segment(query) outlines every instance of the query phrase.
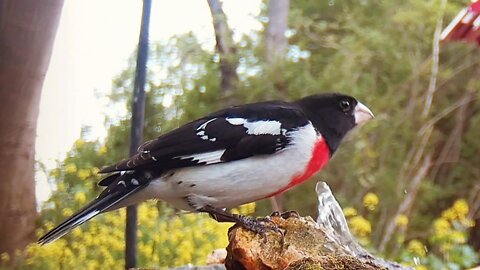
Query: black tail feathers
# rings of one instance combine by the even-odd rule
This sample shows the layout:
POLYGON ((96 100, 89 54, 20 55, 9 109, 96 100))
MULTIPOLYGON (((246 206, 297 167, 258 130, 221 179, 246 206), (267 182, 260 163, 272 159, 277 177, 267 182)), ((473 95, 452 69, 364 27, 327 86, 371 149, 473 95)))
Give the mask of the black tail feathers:
POLYGON ((108 182, 108 187, 93 201, 43 236, 37 242, 42 245, 52 242, 66 234, 76 227, 91 219, 101 213, 118 208, 118 205, 125 199, 146 186, 139 184, 140 182, 135 179, 135 173, 131 172, 132 173, 116 174, 112 175, 99 182, 105 184, 108 182), (130 185, 126 185, 126 183, 130 183, 130 185))

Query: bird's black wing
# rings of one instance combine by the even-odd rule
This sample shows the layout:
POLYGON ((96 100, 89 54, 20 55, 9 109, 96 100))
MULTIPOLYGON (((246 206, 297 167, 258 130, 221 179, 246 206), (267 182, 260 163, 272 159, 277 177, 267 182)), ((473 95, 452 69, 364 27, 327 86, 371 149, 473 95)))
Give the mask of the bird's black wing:
POLYGON ((137 154, 114 165, 104 168, 101 173, 142 169, 160 171, 176 168, 211 164, 242 159, 256 155, 272 154, 285 148, 289 142, 288 131, 306 125, 309 121, 297 105, 280 101, 249 104, 225 109, 211 114, 205 117, 191 122, 166 134, 145 143, 140 147, 137 154))

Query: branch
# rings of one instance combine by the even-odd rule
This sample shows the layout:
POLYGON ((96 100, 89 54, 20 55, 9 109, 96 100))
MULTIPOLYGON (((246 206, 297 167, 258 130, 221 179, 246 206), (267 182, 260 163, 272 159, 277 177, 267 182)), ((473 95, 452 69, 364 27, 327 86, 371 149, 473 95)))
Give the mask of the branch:
POLYGON ((207 0, 211 11, 216 40, 216 47, 220 57, 221 85, 221 92, 223 97, 230 97, 234 91, 238 80, 238 75, 236 70, 238 65, 238 57, 236 53, 236 47, 233 40, 233 34, 227 23, 227 18, 222 8, 222 3, 218 0, 207 0))
POLYGON ((384 235, 380 243, 379 249, 381 252, 384 251, 387 245, 391 239, 395 230, 396 226, 396 217, 402 214, 407 214, 413 205, 419 191, 422 182, 425 178, 431 165, 431 160, 430 156, 427 156, 418 170, 410 183, 408 190, 404 199, 397 209, 396 213, 392 217, 386 227, 384 235))
POLYGON ((432 128, 434 124, 435 124, 443 118, 454 111, 458 108, 465 105, 466 104, 476 100, 480 98, 480 96, 474 96, 470 97, 464 97, 447 107, 434 117, 433 117, 419 130, 419 134, 423 134, 427 132, 428 132, 428 130, 432 128))
POLYGON ((432 73, 430 79, 427 95, 425 102, 424 110, 422 116, 425 117, 428 115, 433 99, 434 94, 436 89, 436 83, 438 75, 439 58, 440 46, 439 48, 443 21, 443 12, 445 8, 447 0, 442 0, 441 5, 442 13, 438 19, 434 35, 433 46, 433 52, 432 73))
MULTIPOLYGON (((463 94, 462 100, 463 105, 458 108, 456 116, 455 125, 453 129, 451 130, 447 140, 443 145, 443 147, 435 163, 437 164, 432 168, 431 178, 435 180, 437 175, 446 163, 455 163, 459 161, 460 157, 460 148, 462 136, 467 126, 468 112, 468 107, 469 103, 465 101, 472 101, 474 97, 472 92, 469 91, 463 94)), ((442 171, 442 174, 445 175, 445 171, 442 171)))

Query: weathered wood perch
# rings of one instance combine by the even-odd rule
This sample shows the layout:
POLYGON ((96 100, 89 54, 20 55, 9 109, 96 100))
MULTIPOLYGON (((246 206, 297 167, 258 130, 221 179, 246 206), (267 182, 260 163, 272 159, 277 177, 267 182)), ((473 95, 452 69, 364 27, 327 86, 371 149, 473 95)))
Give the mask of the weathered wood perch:
MULTIPOLYGON (((319 182, 316 187, 319 201, 319 216, 316 223, 311 217, 300 217, 296 215, 276 216, 272 217, 272 221, 284 232, 283 236, 276 232, 268 232, 266 238, 236 225, 231 228, 228 233, 229 239, 229 244, 227 248, 227 256, 225 260, 225 268, 231 270, 261 270, 326 269, 385 269, 400 270, 413 269, 375 257, 370 254, 357 243, 350 233, 343 211, 331 192, 327 184, 323 182, 319 182)), ((178 268, 181 269, 221 269, 219 265, 193 268, 178 268)))
POLYGON ((227 249, 227 256, 225 264, 227 269, 253 269, 257 270, 276 269, 384 269, 374 267, 357 259, 351 255, 341 246, 330 240, 325 231, 320 228, 312 218, 308 217, 290 217, 286 219, 279 217, 273 217, 272 221, 285 232, 284 238, 278 233, 268 233, 266 241, 259 235, 246 230, 239 226, 232 228, 229 232, 229 237, 230 243, 227 249))

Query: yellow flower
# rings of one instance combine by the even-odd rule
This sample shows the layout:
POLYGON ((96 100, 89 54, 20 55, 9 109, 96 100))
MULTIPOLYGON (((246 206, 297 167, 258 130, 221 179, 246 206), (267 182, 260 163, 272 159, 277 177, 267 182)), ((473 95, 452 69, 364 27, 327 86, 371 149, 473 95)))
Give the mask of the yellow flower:
POLYGON ((464 233, 460 231, 452 231, 450 235, 450 237, 453 241, 454 242, 460 244, 464 244, 466 242, 466 238, 464 233))
POLYGON ((74 163, 70 163, 65 166, 65 171, 68 173, 75 173, 77 170, 77 168, 75 164, 74 163))
POLYGON ((94 175, 98 173, 100 170, 100 169, 96 167, 92 167, 91 169, 91 173, 94 175))
POLYGON ((75 201, 76 201, 81 204, 84 204, 85 203, 87 198, 85 193, 83 192, 79 192, 75 193, 75 197, 74 195, 75 201))
POLYGON ((107 147, 104 145, 103 145, 99 148, 98 153, 99 155, 103 155, 107 153, 107 147))
POLYGON ((54 225, 52 222, 48 221, 45 223, 45 226, 48 231, 49 230, 53 229, 54 225))
POLYGON ((248 215, 254 213, 255 211, 256 206, 255 202, 250 203, 246 204, 245 204, 238 207, 234 209, 232 209, 235 213, 244 215, 248 215))
POLYGON ((53 169, 50 173, 51 176, 57 179, 58 178, 60 177, 61 173, 61 171, 57 168, 55 169, 53 169))
POLYGON ((77 238, 81 236, 82 232, 81 227, 76 227, 76 228, 72 230, 72 235, 77 238))
POLYGON ((352 217, 357 215, 357 210, 355 208, 351 207, 347 207, 343 209, 343 214, 344 212, 345 217, 352 217))
POLYGON ((83 146, 85 142, 84 143, 83 139, 80 138, 76 140, 74 144, 75 144, 75 146, 77 149, 82 147, 83 146))
POLYGON ((424 244, 420 241, 415 239, 410 241, 409 242, 407 246, 408 251, 418 256, 423 257, 426 255, 426 252, 424 244))
POLYGON ((437 234, 440 236, 444 236, 449 234, 451 229, 451 225, 447 220, 443 218, 440 218, 434 221, 434 226, 435 234, 437 234))
POLYGON ((406 227, 408 225, 409 221, 408 217, 406 215, 402 214, 401 214, 396 217, 396 221, 395 221, 397 226, 400 227, 406 227))
POLYGON ((361 216, 354 216, 356 217, 352 217, 349 221, 350 227, 353 233, 358 236, 360 237, 364 237, 368 236, 371 232, 372 228, 370 222, 361 216))
POLYGON ((447 209, 442 212, 442 217, 448 220, 448 221, 452 221, 457 220, 462 222, 466 220, 469 212, 469 207, 467 201, 463 199, 459 199, 454 202, 453 206, 447 209))
POLYGON ((100 266, 98 261, 91 260, 90 262, 89 260, 86 266, 87 266, 87 269, 99 269, 99 265, 100 266))
POLYGON ((448 221, 452 221, 456 219, 457 217, 457 216, 454 209, 453 208, 449 208, 449 209, 443 211, 441 216, 448 221))
POLYGON ((60 182, 57 187, 57 190, 61 192, 65 191, 66 188, 64 183, 62 182, 60 182))
POLYGON ((72 209, 68 208, 64 208, 62 211, 62 215, 66 217, 68 217, 72 215, 73 213, 72 209))
POLYGON ((369 192, 363 198, 363 204, 367 209, 371 211, 375 210, 379 202, 379 198, 378 197, 375 193, 369 192))
POLYGON ((90 171, 87 169, 79 169, 77 175, 81 180, 86 180, 90 175, 90 171))
POLYGON ((415 268, 415 270, 428 270, 428 268, 422 265, 416 265, 415 268))
POLYGON ((45 234, 46 232, 42 229, 40 228, 36 230, 35 233, 37 237, 38 238, 39 238, 45 234))
POLYGON ((454 211, 456 212, 457 216, 459 219, 463 219, 468 215, 469 211, 469 207, 467 202, 463 199, 458 199, 460 200, 456 200, 453 206, 454 211))

